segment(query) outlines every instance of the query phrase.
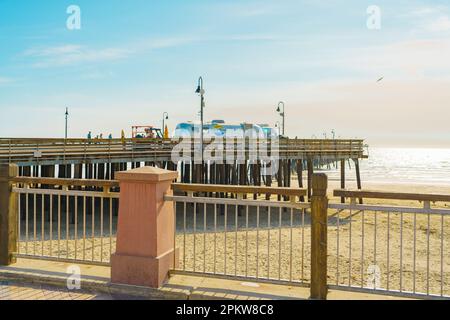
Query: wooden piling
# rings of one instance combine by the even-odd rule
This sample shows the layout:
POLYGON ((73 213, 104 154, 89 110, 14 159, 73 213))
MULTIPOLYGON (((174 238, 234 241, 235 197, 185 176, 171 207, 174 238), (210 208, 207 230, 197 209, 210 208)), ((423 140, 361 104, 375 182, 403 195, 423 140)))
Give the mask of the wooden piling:
MULTIPOLYGON (((277 183, 278 187, 283 187, 283 169, 284 171, 283 161, 281 160, 279 160, 278 166, 277 179, 277 183)), ((281 201, 281 197, 279 194, 277 197, 278 201, 281 201)))
MULTIPOLYGON (((361 178, 360 171, 360 164, 359 159, 354 159, 356 175, 357 182, 357 186, 358 190, 361 190, 362 188, 361 178)), ((361 197, 359 200, 360 205, 361 204, 363 204, 363 200, 361 197)))
MULTIPOLYGON (((345 178, 345 160, 343 159, 342 158, 340 167, 341 183, 341 189, 345 189, 346 185, 345 178)), ((345 203, 345 199, 343 196, 341 199, 341 203, 345 203)))
POLYGON ((307 187, 308 193, 308 199, 310 202, 312 195, 312 178, 314 171, 313 163, 313 159, 309 158, 307 160, 307 173, 308 183, 307 187))
MULTIPOLYGON (((303 160, 301 159, 302 160, 297 160, 297 171, 298 183, 298 187, 301 189, 303 189, 303 160)), ((301 196, 300 199, 301 202, 304 202, 305 200, 304 196, 301 196)))

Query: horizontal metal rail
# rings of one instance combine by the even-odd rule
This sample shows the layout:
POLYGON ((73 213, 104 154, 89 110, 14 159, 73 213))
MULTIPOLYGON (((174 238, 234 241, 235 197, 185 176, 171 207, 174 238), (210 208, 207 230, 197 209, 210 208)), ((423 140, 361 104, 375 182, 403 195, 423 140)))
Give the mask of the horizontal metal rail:
MULTIPOLYGON (((201 277, 217 279, 224 279, 226 280, 232 278, 233 280, 244 281, 254 281, 259 283, 263 283, 279 285, 287 285, 293 287, 306 288, 310 286, 309 283, 303 282, 296 282, 284 280, 257 278, 253 276, 238 276, 240 275, 230 277, 230 276, 218 274, 211 273, 205 272, 207 273, 201 273, 201 277)), ((199 272, 194 272, 175 270, 171 270, 169 275, 184 275, 199 276, 199 272)))
POLYGON ((435 202, 450 202, 450 195, 446 194, 432 194, 414 193, 392 192, 377 191, 361 190, 334 190, 333 195, 336 197, 354 198, 353 199, 359 198, 370 199, 377 199, 400 200, 428 201, 435 202))
POLYGON ((109 262, 102 262, 96 261, 68 259, 59 257, 59 258, 43 256, 28 255, 24 254, 15 253, 14 255, 16 258, 33 260, 44 261, 51 261, 49 262, 57 261, 62 263, 66 263, 86 265, 105 266, 109 266, 112 264, 108 261, 109 262))
POLYGON ((119 199, 120 194, 116 192, 105 192, 87 191, 69 190, 47 189, 22 188, 14 187, 13 192, 21 194, 27 194, 31 195, 36 194, 44 195, 67 196, 85 197, 106 198, 119 199))
POLYGON ((41 178, 33 177, 16 177, 11 180, 11 182, 16 184, 39 185, 67 186, 75 186, 98 187, 104 187, 106 188, 119 187, 119 182, 115 180, 103 180, 81 179, 71 179, 51 178, 47 178, 39 177, 41 178))
POLYGON ((429 206, 429 202, 425 201, 423 208, 415 207, 397 206, 375 205, 371 205, 349 204, 344 204, 330 203, 329 206, 330 209, 342 210, 363 211, 387 212, 404 213, 428 214, 445 215, 450 215, 450 209, 442 209, 432 208, 429 206))
POLYGON ((176 191, 187 192, 196 192, 219 193, 248 194, 261 194, 272 195, 291 196, 302 197, 307 195, 307 190, 305 189, 294 188, 272 187, 241 186, 217 185, 193 184, 186 184, 176 183, 172 184, 172 188, 176 193, 176 191))
POLYGON ((310 204, 291 201, 292 202, 283 202, 266 200, 260 199, 256 200, 248 199, 231 199, 223 198, 205 197, 183 196, 170 196, 168 195, 164 197, 166 201, 170 201, 186 203, 211 204, 235 205, 242 206, 257 206, 266 207, 268 206, 276 208, 301 209, 306 209, 310 208, 310 204))
POLYGON ((416 293, 409 291, 387 290, 379 288, 380 289, 365 289, 360 287, 354 286, 347 287, 342 286, 330 285, 327 287, 332 290, 335 290, 351 292, 356 292, 374 294, 392 297, 398 297, 415 299, 438 300, 447 300, 450 298, 434 294, 425 294, 416 292, 416 293))

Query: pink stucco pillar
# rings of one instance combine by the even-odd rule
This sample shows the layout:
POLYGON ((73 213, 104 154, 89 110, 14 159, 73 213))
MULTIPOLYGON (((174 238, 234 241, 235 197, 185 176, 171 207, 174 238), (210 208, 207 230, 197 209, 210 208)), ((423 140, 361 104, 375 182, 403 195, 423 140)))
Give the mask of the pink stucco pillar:
POLYGON ((177 172, 165 170, 153 167, 142 167, 133 170, 122 172, 117 172, 115 177, 120 183, 120 193, 116 253, 111 256, 111 282, 116 283, 150 287, 157 288, 161 287, 168 277, 169 270, 174 267, 175 255, 176 257, 174 238, 174 214, 172 201, 164 201, 164 196, 171 193, 171 184, 178 176, 177 172))

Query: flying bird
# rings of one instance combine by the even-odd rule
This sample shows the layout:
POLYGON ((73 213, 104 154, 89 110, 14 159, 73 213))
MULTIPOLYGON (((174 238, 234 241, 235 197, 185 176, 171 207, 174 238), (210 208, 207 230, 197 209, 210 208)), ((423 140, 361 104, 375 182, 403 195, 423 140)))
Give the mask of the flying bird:
POLYGON ((381 82, 384 78, 385 77, 382 77, 378 79, 377 82, 381 82))

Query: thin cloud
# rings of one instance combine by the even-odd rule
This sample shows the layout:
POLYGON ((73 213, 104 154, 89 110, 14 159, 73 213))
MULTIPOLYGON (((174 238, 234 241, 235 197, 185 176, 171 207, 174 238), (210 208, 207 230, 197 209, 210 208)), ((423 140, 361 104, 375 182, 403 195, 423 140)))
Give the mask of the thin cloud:
POLYGON ((192 43, 198 39, 187 37, 168 37, 153 39, 132 43, 126 46, 116 47, 108 47, 98 49, 82 45, 74 44, 67 44, 59 46, 31 48, 23 52, 22 56, 28 58, 35 59, 33 66, 37 68, 59 67, 77 65, 84 63, 92 63, 116 61, 128 58, 132 55, 141 53, 153 50, 176 47, 192 43))
POLYGON ((54 47, 36 48, 29 49, 24 52, 24 56, 46 57, 56 56, 61 55, 68 54, 81 53, 82 47, 83 46, 70 44, 68 45, 56 46, 54 47))
POLYGON ((132 44, 131 47, 134 47, 134 52, 140 52, 149 50, 153 50, 171 48, 178 47, 188 45, 197 42, 202 39, 198 37, 186 36, 176 36, 174 37, 169 37, 153 38, 138 42, 137 44, 132 44))
POLYGON ((223 14, 235 17, 246 18, 258 17, 279 14, 287 12, 286 9, 289 6, 281 6, 275 2, 270 2, 262 3, 262 1, 259 1, 251 3, 221 3, 211 8, 216 12, 222 12, 223 14))
POLYGON ((14 80, 10 78, 4 77, 0 77, 0 85, 10 84, 10 83, 14 82, 14 80))
POLYGON ((60 46, 39 48, 33 48, 24 52, 25 57, 33 58, 37 61, 33 63, 33 66, 38 68, 51 67, 66 66, 75 65, 83 63, 114 61, 128 57, 133 52, 127 49, 113 48, 92 49, 85 46, 69 44, 60 46))
POLYGON ((436 6, 422 7, 416 8, 410 11, 400 15, 400 17, 415 20, 417 20, 416 24, 422 29, 429 32, 440 32, 449 31, 450 29, 449 7, 440 5, 442 6, 436 6))
POLYGON ((230 41, 234 42, 247 41, 280 42, 294 42, 298 41, 297 37, 290 37, 285 35, 263 34, 254 33, 256 34, 242 34, 226 35, 222 36, 218 35, 198 35, 194 36, 186 35, 172 36, 156 38, 152 38, 139 41, 131 42, 126 46, 122 45, 117 47, 108 47, 99 49, 77 44, 68 44, 57 46, 31 48, 23 52, 21 56, 32 60, 32 66, 36 68, 64 67, 77 65, 85 63, 94 63, 115 61, 128 58, 133 55, 137 55, 157 50, 185 46, 198 43, 202 43, 222 41, 230 41))
POLYGON ((395 42, 383 45, 377 46, 353 48, 347 49, 335 54, 324 62, 318 60, 314 60, 316 67, 329 68, 339 68, 372 76, 378 77, 382 74, 390 78, 402 79, 418 78, 441 78, 450 75, 450 61, 448 58, 450 55, 450 39, 444 38, 437 39, 421 39, 395 42))
POLYGON ((434 21, 433 21, 428 24, 427 29, 431 31, 436 32, 450 31, 450 18, 447 16, 441 16, 434 21))
POLYGON ((446 7, 440 6, 434 6, 432 7, 422 7, 416 8, 400 15, 400 17, 412 17, 419 18, 428 17, 431 15, 439 13, 446 9, 446 7))
POLYGON ((238 15, 245 17, 251 17, 262 16, 267 15, 273 13, 273 8, 267 7, 256 8, 258 7, 254 8, 249 8, 246 10, 239 11, 238 15))

